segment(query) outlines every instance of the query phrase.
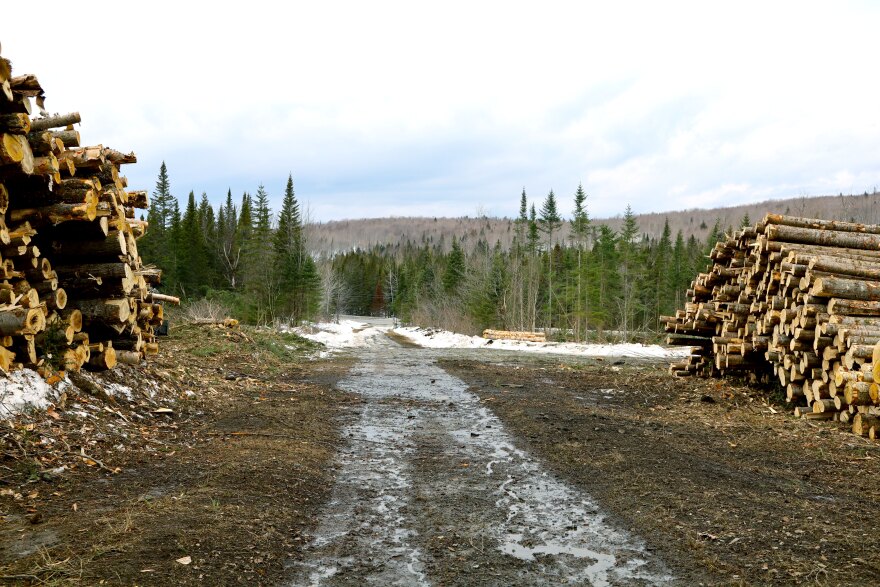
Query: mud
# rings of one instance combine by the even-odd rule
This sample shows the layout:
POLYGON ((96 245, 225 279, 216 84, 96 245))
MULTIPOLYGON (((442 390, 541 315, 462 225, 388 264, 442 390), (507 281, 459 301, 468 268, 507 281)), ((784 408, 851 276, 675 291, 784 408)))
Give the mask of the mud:
POLYGON ((614 523, 637 533, 665 562, 679 585, 880 585, 880 537, 869 515, 880 503, 875 487, 880 470, 880 449, 876 443, 852 435, 846 426, 798 420, 773 399, 773 389, 760 390, 730 381, 679 379, 668 376, 664 365, 627 361, 575 362, 561 357, 529 362, 517 360, 487 361, 481 358, 441 360, 440 365, 469 383, 469 391, 479 396, 514 434, 519 446, 568 483, 592 495, 614 523))
POLYGON ((342 431, 348 442, 339 455, 336 488, 314 536, 299 561, 291 561, 291 585, 350 585, 357 581, 372 585, 555 585, 559 584, 622 585, 665 584, 673 579, 662 562, 645 549, 641 539, 607 521, 598 503, 587 493, 562 481, 518 446, 501 421, 457 378, 436 367, 435 358, 443 353, 405 348, 384 337, 359 354, 360 362, 339 386, 344 391, 361 397, 364 403, 358 419, 342 431))

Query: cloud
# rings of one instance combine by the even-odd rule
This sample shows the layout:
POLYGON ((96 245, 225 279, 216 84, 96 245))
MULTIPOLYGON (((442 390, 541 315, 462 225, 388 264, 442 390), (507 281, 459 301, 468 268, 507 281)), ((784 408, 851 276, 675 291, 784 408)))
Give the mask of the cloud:
MULTIPOLYGON (((473 214, 477 204, 503 215, 516 215, 522 187, 539 203, 552 187, 567 214, 577 185, 583 180, 592 217, 619 214, 628 202, 639 212, 739 203, 783 196, 861 191, 880 184, 880 113, 875 104, 879 82, 872 74, 877 7, 867 3, 743 2, 732 5, 698 2, 543 3, 454 1, 432 5, 407 2, 272 3, 254 0, 247 4, 159 2, 68 10, 63 2, 44 2, 44 13, 64 12, 67 31, 81 31, 81 39, 61 50, 28 27, 0 25, 4 54, 13 60, 16 73, 36 72, 47 90, 49 110, 81 111, 83 139, 138 152, 140 164, 125 170, 132 186, 152 189, 160 162, 167 161, 176 195, 205 191, 217 203, 230 187, 236 198, 264 182, 278 207, 288 172, 293 174, 298 194, 322 220, 355 216, 473 214), (90 31, 119 31, 116 35, 96 35, 90 31)), ((31 22, 33 13, 20 3, 5 8, 6 22, 31 22)))

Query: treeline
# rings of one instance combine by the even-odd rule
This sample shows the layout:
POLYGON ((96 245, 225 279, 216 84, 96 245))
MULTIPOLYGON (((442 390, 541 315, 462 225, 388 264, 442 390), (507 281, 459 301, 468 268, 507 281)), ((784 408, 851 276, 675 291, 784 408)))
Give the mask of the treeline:
POLYGON ((297 320, 314 316, 320 304, 320 281, 315 263, 307 251, 301 210, 294 191, 292 175, 288 179, 281 209, 276 216, 269 206, 269 195, 261 184, 254 195, 244 193, 238 205, 234 204, 231 191, 227 193, 226 202, 215 211, 204 192, 198 202, 193 191, 189 193, 183 212, 177 198, 172 195, 167 167, 163 161, 147 217, 149 224, 147 233, 138 243, 143 255, 163 269, 161 290, 191 300, 208 297, 220 300, 239 318, 256 323, 267 323, 277 320, 297 320))
MULTIPOLYGON (((635 216, 628 205, 619 232, 589 220, 583 186, 579 186, 574 195, 574 210, 569 231, 561 238, 562 219, 553 190, 545 197, 539 211, 523 189, 512 247, 504 248, 500 243, 490 244, 481 237, 470 243, 467 238, 429 244, 410 242, 341 254, 324 261, 332 270, 325 282, 325 312, 396 315, 405 321, 474 333, 486 328, 514 330, 546 329, 558 337, 579 340, 612 335, 629 341, 659 331, 658 316, 671 313, 684 302, 686 291, 695 273, 705 269, 707 252, 723 234, 717 223, 703 242, 680 231, 673 236, 667 222, 660 238, 641 237, 635 216)), ((745 216, 740 224, 750 223, 745 216)))

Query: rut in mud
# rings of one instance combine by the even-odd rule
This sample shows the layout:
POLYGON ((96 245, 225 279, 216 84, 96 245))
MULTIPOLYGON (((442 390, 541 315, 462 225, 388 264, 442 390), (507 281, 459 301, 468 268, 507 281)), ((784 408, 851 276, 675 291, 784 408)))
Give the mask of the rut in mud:
POLYGON ((360 363, 339 386, 346 391, 360 395, 364 403, 358 418, 343 431, 348 443, 339 455, 336 485, 316 531, 301 559, 290 563, 291 585, 339 585, 343 584, 396 585, 466 584, 470 585, 553 584, 631 585, 662 584, 672 580, 666 567, 645 549, 640 540, 607 522, 594 499, 551 475, 540 463, 516 447, 498 418, 460 381, 434 364, 438 351, 406 349, 382 336, 360 353, 360 363))

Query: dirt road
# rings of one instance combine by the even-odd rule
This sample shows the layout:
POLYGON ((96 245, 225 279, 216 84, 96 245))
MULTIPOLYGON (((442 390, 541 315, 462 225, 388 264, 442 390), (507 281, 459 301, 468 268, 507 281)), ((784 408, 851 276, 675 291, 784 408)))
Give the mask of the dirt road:
POLYGON ((305 549, 303 560, 291 565, 291 585, 554 585, 562 584, 619 585, 665 584, 673 578, 660 560, 645 549, 640 539, 606 520, 601 508, 590 495, 561 481, 525 451, 519 449, 501 421, 459 380, 434 364, 439 352, 405 348, 379 335, 370 345, 358 353, 359 363, 339 385, 345 391, 364 399, 359 417, 342 431, 347 444, 339 456, 336 486, 311 543, 305 549))
POLYGON ((630 360, 576 358, 482 349, 436 350, 414 348, 386 335, 384 325, 352 335, 356 348, 316 361, 319 349, 295 337, 260 328, 231 332, 203 326, 176 329, 157 361, 144 368, 115 370, 95 380, 108 391, 121 382, 133 386, 129 396, 70 390, 51 413, 32 412, 0 428, 0 583, 19 585, 416 585, 880 585, 880 536, 872 516, 880 504, 876 486, 880 468, 879 446, 834 425, 795 420, 765 392, 725 382, 671 379, 661 365, 630 360))

